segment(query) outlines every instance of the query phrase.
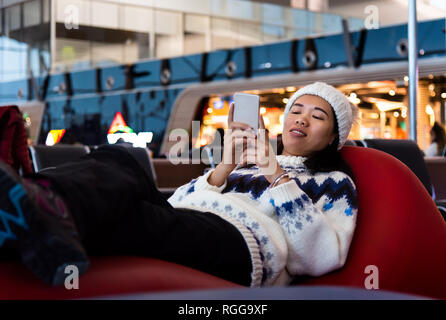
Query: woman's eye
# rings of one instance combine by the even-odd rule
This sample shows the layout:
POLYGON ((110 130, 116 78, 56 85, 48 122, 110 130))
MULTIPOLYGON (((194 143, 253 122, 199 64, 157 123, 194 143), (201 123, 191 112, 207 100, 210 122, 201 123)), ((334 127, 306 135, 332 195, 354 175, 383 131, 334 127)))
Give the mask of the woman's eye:
POLYGON ((297 111, 293 111, 292 114, 300 114, 302 112, 297 111))
POLYGON ((325 120, 321 117, 313 115, 313 118, 320 120, 325 120))

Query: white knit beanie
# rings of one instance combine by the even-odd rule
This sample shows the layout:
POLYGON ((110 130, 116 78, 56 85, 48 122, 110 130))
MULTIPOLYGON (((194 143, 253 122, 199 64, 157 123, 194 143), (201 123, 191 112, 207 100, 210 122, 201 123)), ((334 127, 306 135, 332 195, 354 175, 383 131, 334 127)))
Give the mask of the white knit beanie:
POLYGON ((347 97, 341 92, 332 86, 322 82, 316 82, 302 88, 295 92, 286 105, 284 113, 285 119, 291 107, 298 98, 303 95, 313 95, 321 97, 329 103, 332 107, 336 116, 338 127, 339 138, 338 151, 344 145, 347 139, 353 123, 356 119, 357 111, 357 107, 349 101, 347 97))

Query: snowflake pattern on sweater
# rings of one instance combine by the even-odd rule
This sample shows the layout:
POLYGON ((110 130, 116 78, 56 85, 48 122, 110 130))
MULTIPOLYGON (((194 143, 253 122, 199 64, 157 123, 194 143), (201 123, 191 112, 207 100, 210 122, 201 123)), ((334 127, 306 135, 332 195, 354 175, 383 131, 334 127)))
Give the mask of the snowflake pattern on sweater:
POLYGON ((231 222, 235 220, 242 224, 250 232, 242 232, 252 251, 259 250, 258 264, 253 260, 253 265, 259 265, 260 280, 252 282, 258 285, 289 284, 293 275, 307 275, 318 276, 342 267, 345 262, 355 227, 358 207, 356 189, 352 179, 345 174, 337 171, 311 174, 304 164, 305 158, 292 156, 277 156, 278 163, 289 175, 291 181, 270 189, 269 183, 256 166, 238 168, 231 173, 223 185, 219 187, 210 185, 207 180, 212 171, 178 188, 168 201, 175 207, 187 207, 202 211, 215 213, 231 222), (250 238, 255 240, 249 242, 250 238))

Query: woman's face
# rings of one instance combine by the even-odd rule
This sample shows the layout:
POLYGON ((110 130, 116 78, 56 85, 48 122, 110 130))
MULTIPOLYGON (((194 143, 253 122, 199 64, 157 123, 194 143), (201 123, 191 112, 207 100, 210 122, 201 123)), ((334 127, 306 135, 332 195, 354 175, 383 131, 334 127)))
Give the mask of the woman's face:
POLYGON ((284 121, 284 128, 282 136, 282 140, 284 148, 282 154, 290 156, 303 156, 307 157, 311 155, 315 152, 323 149, 333 142, 336 136, 334 131, 335 123, 335 116, 331 106, 328 102, 318 96, 310 95, 303 95, 296 100, 291 108, 284 121))

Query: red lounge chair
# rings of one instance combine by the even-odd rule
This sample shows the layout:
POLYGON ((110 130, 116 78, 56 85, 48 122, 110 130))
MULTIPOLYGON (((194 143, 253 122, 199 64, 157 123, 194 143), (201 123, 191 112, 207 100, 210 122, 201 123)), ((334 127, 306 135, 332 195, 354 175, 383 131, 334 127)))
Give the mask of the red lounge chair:
POLYGON ((310 285, 331 285, 364 287, 366 277, 365 268, 369 265, 375 265, 379 272, 379 289, 437 298, 446 299, 446 224, 432 199, 423 185, 407 166, 389 154, 374 149, 354 147, 343 147, 343 155, 352 168, 358 192, 359 204, 357 225, 345 266, 341 269, 320 277, 302 280, 298 283, 310 285))
MULTIPOLYGON (((429 297, 446 299, 446 224, 425 188, 415 175, 397 159, 383 152, 373 149, 354 147, 344 147, 343 155, 352 168, 355 176, 359 199, 359 210, 356 230, 345 266, 341 269, 320 277, 314 278, 303 277, 296 279, 294 285, 331 285, 363 288, 367 275, 364 271, 369 264, 378 267, 379 289, 429 297)), ((104 258, 92 257, 91 269, 79 279, 79 290, 70 290, 45 286, 20 264, 9 262, 0 263, 0 299, 57 299, 114 296, 135 293, 152 293, 164 291, 239 287, 232 283, 186 267, 154 259, 131 257, 110 257, 104 258)))

